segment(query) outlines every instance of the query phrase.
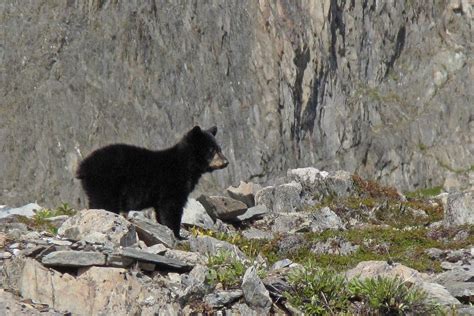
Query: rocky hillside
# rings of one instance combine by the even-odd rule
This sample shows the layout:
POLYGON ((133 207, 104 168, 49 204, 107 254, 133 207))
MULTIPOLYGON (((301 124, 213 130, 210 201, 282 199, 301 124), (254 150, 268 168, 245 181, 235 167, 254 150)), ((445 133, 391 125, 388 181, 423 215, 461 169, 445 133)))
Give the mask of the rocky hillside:
POLYGON ((64 204, 56 209, 43 209, 33 204, 14 209, 5 207, 0 210, 0 309, 12 315, 138 315, 166 315, 208 313, 257 315, 278 314, 338 315, 343 314, 473 315, 474 296, 474 191, 446 193, 425 190, 403 195, 394 188, 381 185, 345 171, 327 172, 313 168, 289 169, 286 176, 263 188, 251 182, 228 188, 226 194, 213 196, 205 195, 189 200, 184 213, 182 234, 189 239, 177 242, 168 228, 156 223, 150 210, 129 213, 127 218, 102 210, 75 211, 64 204))
POLYGON ((311 165, 326 170, 344 169, 408 190, 439 186, 456 189, 472 186, 474 160, 473 145, 473 100, 472 3, 464 0, 436 1, 238 1, 201 3, 197 1, 117 1, 113 0, 25 1, 4 0, 0 5, 2 31, 2 75, 0 117, 0 200, 9 205, 23 205, 33 199, 48 207, 67 201, 77 208, 85 206, 80 187, 72 178, 78 161, 97 147, 112 142, 125 142, 153 148, 171 145, 194 124, 217 125, 223 133, 219 137, 231 164, 225 171, 204 179, 201 191, 225 187, 240 179, 263 182, 283 174, 289 168, 311 165))

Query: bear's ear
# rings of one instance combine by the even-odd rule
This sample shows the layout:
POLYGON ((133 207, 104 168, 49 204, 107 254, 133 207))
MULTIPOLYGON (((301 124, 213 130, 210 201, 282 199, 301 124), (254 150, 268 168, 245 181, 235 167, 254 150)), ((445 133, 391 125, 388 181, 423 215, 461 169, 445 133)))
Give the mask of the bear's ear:
POLYGON ((190 131, 186 133, 185 138, 189 140, 194 139, 198 139, 198 136, 199 138, 201 134, 202 136, 202 131, 200 127, 198 126, 193 127, 190 131))
POLYGON ((207 131, 213 135, 214 136, 215 136, 217 132, 217 128, 218 127, 214 126, 209 129, 207 131))

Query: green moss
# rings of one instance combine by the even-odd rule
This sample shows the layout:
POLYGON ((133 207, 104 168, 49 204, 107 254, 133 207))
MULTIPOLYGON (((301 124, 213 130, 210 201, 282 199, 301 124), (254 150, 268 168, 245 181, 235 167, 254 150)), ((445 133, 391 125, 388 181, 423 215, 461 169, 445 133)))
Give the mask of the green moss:
POLYGON ((419 143, 418 146, 419 150, 423 152, 425 152, 428 148, 425 144, 421 143, 419 143))
POLYGON ((305 237, 310 245, 319 242, 324 242, 331 238, 340 237, 356 245, 359 245, 359 249, 353 253, 347 256, 331 254, 315 254, 308 248, 303 248, 293 253, 281 254, 280 257, 287 257, 296 262, 306 265, 316 264, 321 267, 330 267, 338 271, 346 270, 356 266, 359 262, 371 260, 396 261, 419 271, 441 271, 440 262, 429 258, 429 256, 425 254, 425 250, 430 248, 451 249, 458 249, 466 247, 474 243, 474 231, 472 227, 468 228, 467 227, 454 229, 448 232, 443 230, 434 233, 426 228, 419 228, 408 230, 404 230, 387 227, 388 228, 376 227, 370 227, 363 229, 351 229, 343 232, 331 231, 327 231, 320 233, 306 233, 305 237), (467 229, 470 233, 470 237, 463 241, 454 241, 453 237, 462 229, 467 229))
POLYGON ((408 198, 418 198, 416 199, 431 197, 438 195, 442 192, 442 187, 440 186, 436 186, 436 187, 420 189, 410 192, 405 192, 405 196, 408 198))

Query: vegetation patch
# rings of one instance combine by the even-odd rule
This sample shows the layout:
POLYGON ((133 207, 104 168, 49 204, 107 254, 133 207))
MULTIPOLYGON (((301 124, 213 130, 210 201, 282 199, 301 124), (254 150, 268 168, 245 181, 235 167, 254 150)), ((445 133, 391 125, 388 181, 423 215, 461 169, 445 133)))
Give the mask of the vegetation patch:
POLYGON ((46 231, 56 235, 58 228, 54 226, 52 222, 47 220, 50 218, 63 215, 71 216, 75 215, 77 211, 71 208, 67 203, 64 203, 55 209, 42 209, 36 212, 36 213, 33 217, 19 216, 20 221, 26 225, 31 229, 39 231, 46 231))
POLYGON ((360 247, 355 252, 349 255, 321 254, 313 253, 309 247, 302 248, 295 253, 282 254, 282 257, 287 257, 306 266, 315 262, 319 267, 331 267, 337 271, 345 270, 353 267, 362 261, 375 260, 380 260, 392 262, 398 262, 419 271, 429 271, 442 272, 440 261, 431 259, 425 252, 428 248, 451 249, 458 249, 468 247, 474 243, 474 227, 468 227, 453 229, 439 229, 434 231, 427 228, 401 229, 389 227, 372 226, 362 229, 350 229, 342 232, 328 230, 322 233, 306 233, 305 237, 310 245, 320 241, 325 243, 329 238, 340 237, 360 247), (456 240, 452 237, 464 229, 470 232, 465 240, 456 240))
POLYGON ((307 314, 314 315, 338 315, 342 314, 373 315, 443 315, 444 313, 440 306, 428 300, 426 293, 420 289, 405 283, 400 278, 389 278, 383 277, 346 280, 344 275, 330 269, 323 269, 312 266, 296 270, 289 275, 291 289, 284 294, 291 304, 307 314))
POLYGON ((329 314, 334 315, 348 310, 350 301, 350 294, 348 290, 344 276, 333 271, 310 266, 303 269, 298 269, 292 272, 289 276, 289 282, 292 289, 284 294, 290 304, 296 307, 306 314, 311 315, 322 315, 329 314))
POLYGON ((348 197, 340 197, 328 196, 318 199, 320 201, 314 205, 307 208, 306 211, 313 212, 325 207, 329 207, 340 217, 347 222, 350 220, 377 225, 384 224, 399 228, 403 228, 409 226, 426 226, 431 223, 443 219, 443 207, 441 201, 431 198, 435 195, 439 194, 442 188, 438 187, 428 189, 420 190, 407 194, 407 199, 402 199, 402 197, 395 188, 382 185, 374 181, 362 179, 359 175, 353 175, 353 181, 356 189, 356 193, 348 197))
POLYGON ((209 257, 208 262, 208 266, 209 270, 205 280, 211 285, 214 286, 219 283, 221 283, 224 289, 235 288, 241 285, 242 278, 247 268, 245 264, 240 260, 234 257, 230 252, 226 251, 220 251, 214 255, 209 257))

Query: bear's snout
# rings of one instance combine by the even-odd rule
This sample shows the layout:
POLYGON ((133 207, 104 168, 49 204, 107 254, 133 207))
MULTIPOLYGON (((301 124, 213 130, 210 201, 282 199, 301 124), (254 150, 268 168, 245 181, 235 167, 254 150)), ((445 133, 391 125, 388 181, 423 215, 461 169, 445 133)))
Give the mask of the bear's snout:
POLYGON ((220 152, 216 152, 214 156, 209 165, 212 170, 222 169, 226 167, 229 163, 226 157, 219 151, 220 152))

